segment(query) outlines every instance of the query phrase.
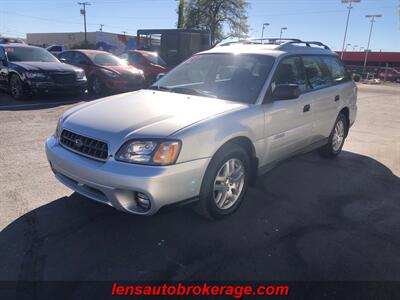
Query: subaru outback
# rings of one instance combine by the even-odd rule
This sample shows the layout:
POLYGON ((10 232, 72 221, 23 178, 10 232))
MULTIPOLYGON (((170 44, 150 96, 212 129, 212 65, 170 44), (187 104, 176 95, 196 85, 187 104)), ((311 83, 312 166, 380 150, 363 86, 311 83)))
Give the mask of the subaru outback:
POLYGON ((47 140, 46 147, 47 156, 56 178, 76 192, 122 211, 143 215, 155 214, 161 207, 196 201, 195 208, 205 216, 216 219, 232 214, 239 207, 250 184, 254 183, 256 176, 265 173, 280 162, 297 154, 317 149, 325 157, 335 157, 340 153, 349 130, 356 117, 357 88, 337 55, 321 42, 306 42, 296 39, 252 39, 226 43, 195 55, 179 65, 147 89, 113 96, 77 106, 65 112, 60 119, 54 135, 47 140))

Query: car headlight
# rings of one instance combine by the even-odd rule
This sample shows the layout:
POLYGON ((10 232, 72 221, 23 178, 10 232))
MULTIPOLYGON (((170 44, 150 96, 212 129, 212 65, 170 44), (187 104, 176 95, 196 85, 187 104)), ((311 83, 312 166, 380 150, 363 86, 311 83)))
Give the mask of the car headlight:
POLYGON ((85 72, 82 70, 77 70, 76 73, 76 79, 79 80, 84 80, 86 79, 85 72))
POLYGON ((112 78, 120 77, 119 76, 119 74, 115 72, 105 69, 102 69, 102 72, 108 76, 112 78))
POLYGON ((54 135, 54 136, 57 141, 59 141, 61 134, 62 127, 61 126, 61 119, 63 118, 59 118, 58 122, 57 123, 56 129, 54 135))
POLYGON ((47 74, 40 72, 26 72, 25 75, 27 78, 32 79, 46 79, 48 78, 47 74))
POLYGON ((132 141, 129 141, 124 144, 116 154, 116 160, 133 163, 155 165, 170 165, 175 163, 179 153, 181 146, 181 142, 176 140, 168 140, 164 141, 152 140, 136 140, 132 141))

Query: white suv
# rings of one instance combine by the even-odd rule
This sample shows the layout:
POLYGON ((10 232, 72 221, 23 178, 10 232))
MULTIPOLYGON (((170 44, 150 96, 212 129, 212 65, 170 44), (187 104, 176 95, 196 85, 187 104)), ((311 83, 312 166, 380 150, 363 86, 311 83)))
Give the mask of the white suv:
POLYGON ((263 39, 227 43, 195 55, 175 68, 148 89, 113 96, 81 105, 69 110, 61 117, 55 134, 47 140, 46 151, 49 162, 57 178, 63 183, 79 193, 123 211, 144 215, 155 214, 161 207, 179 203, 195 201, 197 210, 210 218, 220 218, 233 213, 239 206, 248 187, 255 179, 257 174, 264 173, 279 162, 296 154, 318 148, 322 156, 333 157, 340 153, 349 128, 355 122, 357 89, 337 55, 326 46, 318 42, 304 42, 299 40, 263 39))

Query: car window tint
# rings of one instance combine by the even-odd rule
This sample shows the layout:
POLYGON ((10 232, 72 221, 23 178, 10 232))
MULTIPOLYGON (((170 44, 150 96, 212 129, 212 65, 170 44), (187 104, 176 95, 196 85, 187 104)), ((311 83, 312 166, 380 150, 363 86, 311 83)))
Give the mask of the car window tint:
POLYGON ((59 46, 54 46, 50 48, 49 47, 48 51, 53 51, 58 52, 62 51, 62 48, 59 46))
POLYGON ((304 56, 303 59, 304 67, 308 83, 311 89, 317 89, 326 87, 332 85, 332 79, 330 74, 329 69, 326 64, 321 61, 318 56, 304 56))
POLYGON ((63 52, 65 53, 61 53, 59 56, 60 59, 66 59, 64 60, 68 63, 72 63, 72 60, 73 52, 63 52))
POLYGON ((304 72, 301 63, 300 57, 291 57, 282 60, 278 66, 271 84, 271 91, 272 93, 277 85, 286 84, 298 84, 301 91, 306 91, 306 82, 304 72))
POLYGON ((139 55, 135 53, 134 53, 130 55, 129 62, 133 64, 137 64, 137 65, 141 64, 141 59, 140 55, 139 55))
POLYGON ((344 66, 339 60, 337 57, 329 56, 322 56, 321 59, 327 67, 334 82, 337 83, 343 82, 348 80, 348 76, 346 70, 344 66))
POLYGON ((75 52, 73 58, 73 63, 76 64, 82 64, 82 62, 85 62, 87 64, 91 63, 90 62, 88 58, 84 55, 82 53, 76 52, 75 52))

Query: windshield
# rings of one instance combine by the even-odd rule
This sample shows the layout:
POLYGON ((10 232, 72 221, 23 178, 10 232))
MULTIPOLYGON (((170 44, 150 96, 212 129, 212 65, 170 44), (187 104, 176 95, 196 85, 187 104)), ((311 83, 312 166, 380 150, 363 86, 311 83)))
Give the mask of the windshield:
POLYGON ((141 54, 148 60, 152 63, 155 64, 163 66, 167 65, 166 64, 166 63, 155 51, 154 53, 150 52, 151 53, 142 52, 141 54))
POLYGON ((57 58, 54 57, 51 53, 46 50, 41 48, 29 47, 6 47, 5 49, 7 53, 8 59, 9 61, 16 62, 22 62, 26 61, 33 62, 59 62, 57 58))
POLYGON ((255 103, 258 96, 274 63, 274 58, 270 56, 251 54, 200 54, 192 57, 178 66, 154 84, 151 89, 160 89, 180 93, 211 97, 245 103, 255 103))
POLYGON ((92 60, 95 64, 107 66, 122 66, 126 65, 126 62, 119 58, 111 54, 105 53, 96 53, 92 54, 88 54, 88 55, 92 60))

